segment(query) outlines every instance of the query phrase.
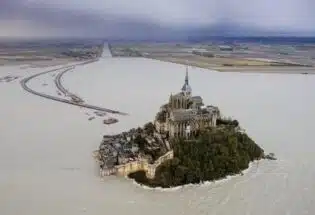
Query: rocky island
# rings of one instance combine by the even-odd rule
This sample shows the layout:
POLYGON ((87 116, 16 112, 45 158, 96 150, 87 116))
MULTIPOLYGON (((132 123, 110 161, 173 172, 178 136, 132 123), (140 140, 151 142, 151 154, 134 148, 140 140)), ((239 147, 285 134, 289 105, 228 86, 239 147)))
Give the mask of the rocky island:
POLYGON ((101 176, 106 176, 112 174, 131 177, 140 184, 152 187, 161 187, 166 188, 188 184, 192 184, 224 178, 229 175, 238 174, 249 167, 249 163, 252 161, 270 157, 264 155, 264 150, 253 141, 241 128, 237 120, 228 119, 221 116, 219 108, 214 106, 204 106, 201 96, 192 96, 192 91, 189 84, 188 71, 186 71, 185 82, 180 92, 174 95, 170 95, 168 103, 161 106, 160 110, 156 115, 154 122, 149 122, 142 128, 133 129, 116 135, 105 135, 98 151, 97 156, 100 166, 101 176))

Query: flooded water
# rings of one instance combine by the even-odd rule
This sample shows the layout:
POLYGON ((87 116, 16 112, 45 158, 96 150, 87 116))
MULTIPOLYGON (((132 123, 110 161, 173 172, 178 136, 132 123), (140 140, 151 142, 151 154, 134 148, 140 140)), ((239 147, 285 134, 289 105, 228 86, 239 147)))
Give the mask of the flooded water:
MULTIPOLYGON (((192 186, 166 191, 144 189, 123 178, 109 177, 101 180, 98 175, 98 168, 91 154, 98 146, 103 134, 118 132, 144 123, 152 119, 162 103, 167 101, 171 92, 176 93, 183 83, 185 70, 183 66, 144 59, 121 59, 103 58, 98 62, 82 66, 64 75, 63 82, 67 89, 79 95, 89 103, 130 113, 129 117, 119 117, 120 123, 109 127, 104 126, 100 119, 89 121, 87 113, 94 112, 38 97, 23 91, 18 80, 0 84, 1 109, 0 114, 0 215, 27 214, 31 215, 106 214, 126 214, 177 215, 181 214, 244 215, 315 214, 315 169, 313 165, 315 161, 315 148, 313 139, 315 114, 315 96, 314 92, 315 76, 226 73, 219 73, 198 69, 191 69, 189 73, 193 94, 202 96, 205 104, 218 105, 224 115, 235 117, 252 138, 268 152, 275 152, 279 161, 263 161, 255 164, 242 176, 233 177, 227 180, 200 186, 192 186)), ((0 67, 0 76, 15 73, 25 77, 42 69, 21 70, 17 67, 0 67)), ((41 87, 55 87, 51 84, 43 86, 39 83, 47 82, 47 76, 42 81, 40 76, 28 83, 39 91, 41 87)), ((43 92, 56 92, 43 89, 43 92)))

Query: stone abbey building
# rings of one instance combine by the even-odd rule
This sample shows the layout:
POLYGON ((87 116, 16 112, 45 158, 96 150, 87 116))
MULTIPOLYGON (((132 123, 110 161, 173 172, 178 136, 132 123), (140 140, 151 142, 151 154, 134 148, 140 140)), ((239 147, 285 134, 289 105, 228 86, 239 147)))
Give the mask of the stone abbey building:
POLYGON ((156 115, 154 123, 155 131, 150 123, 150 127, 153 131, 148 134, 144 125, 144 129, 131 129, 130 131, 115 135, 104 135, 103 140, 97 153, 95 154, 100 162, 101 172, 99 173, 103 176, 114 174, 126 176, 133 172, 141 170, 145 171, 148 178, 153 178, 155 174, 156 169, 161 163, 174 157, 174 153, 167 137, 171 138, 175 138, 179 137, 187 139, 192 139, 197 132, 206 128, 216 126, 217 119, 221 116, 218 108, 213 106, 204 106, 201 96, 192 96, 192 91, 189 83, 188 70, 186 70, 185 82, 180 92, 174 95, 170 95, 168 103, 161 106, 160 110, 156 115), (152 152, 156 153, 156 150, 166 151, 166 153, 153 160, 152 154, 147 152, 152 152), (139 137, 146 150, 140 152, 140 142, 139 137))
POLYGON ((168 103, 161 106, 160 110, 157 114, 154 123, 157 131, 162 134, 167 134, 170 138, 177 137, 181 137, 188 138, 193 134, 200 130, 210 127, 216 126, 216 120, 220 117, 220 113, 218 108, 213 106, 204 106, 202 98, 199 96, 192 96, 192 90, 189 84, 188 69, 186 69, 186 73, 185 82, 180 92, 174 95, 170 95, 168 103))

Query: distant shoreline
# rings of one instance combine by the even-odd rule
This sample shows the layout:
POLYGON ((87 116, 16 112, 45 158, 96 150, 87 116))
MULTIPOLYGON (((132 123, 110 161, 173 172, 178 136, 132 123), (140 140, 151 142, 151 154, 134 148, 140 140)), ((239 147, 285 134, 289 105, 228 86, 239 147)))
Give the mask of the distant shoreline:
POLYGON ((221 66, 223 67, 213 67, 208 69, 214 70, 220 72, 232 72, 251 73, 266 73, 285 74, 306 74, 314 75, 315 73, 315 67, 311 67, 293 66, 264 66, 258 67, 260 66, 236 67, 231 67, 231 68, 221 66))
POLYGON ((219 66, 203 65, 197 62, 191 62, 187 63, 180 60, 171 60, 146 57, 149 59, 157 60, 159 61, 177 64, 182 65, 186 65, 210 70, 220 72, 229 72, 250 73, 266 73, 271 74, 269 73, 278 74, 302 74, 315 75, 315 67, 297 66, 219 66))

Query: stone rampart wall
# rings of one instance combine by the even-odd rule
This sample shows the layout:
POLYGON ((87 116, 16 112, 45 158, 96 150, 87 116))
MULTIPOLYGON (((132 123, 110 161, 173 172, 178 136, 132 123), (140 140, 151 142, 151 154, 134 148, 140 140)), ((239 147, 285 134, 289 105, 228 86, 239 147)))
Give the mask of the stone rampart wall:
POLYGON ((125 164, 121 165, 118 165, 111 169, 102 169, 101 172, 101 176, 106 176, 115 174, 121 176, 127 176, 131 173, 142 170, 145 171, 148 178, 154 178, 156 169, 159 165, 165 161, 173 158, 174 154, 172 150, 171 150, 156 160, 153 164, 149 164, 147 160, 146 159, 142 159, 135 161, 129 162, 125 164))

